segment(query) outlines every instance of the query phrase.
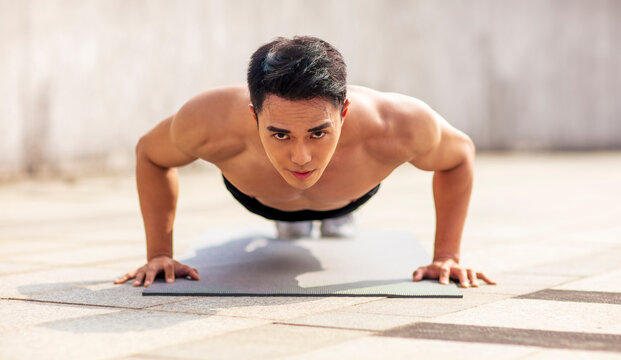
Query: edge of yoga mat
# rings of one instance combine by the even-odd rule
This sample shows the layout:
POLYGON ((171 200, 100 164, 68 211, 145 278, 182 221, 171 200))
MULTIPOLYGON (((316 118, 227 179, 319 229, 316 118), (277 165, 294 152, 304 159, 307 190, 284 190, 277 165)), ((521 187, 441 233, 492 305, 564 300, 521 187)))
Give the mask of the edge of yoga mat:
POLYGON ((442 285, 435 281, 425 280, 419 282, 405 281, 398 283, 387 284, 367 287, 336 290, 330 289, 330 286, 321 287, 284 289, 263 291, 257 290, 248 292, 243 290, 227 288, 201 287, 192 289, 194 280, 176 279, 181 283, 187 282, 190 287, 183 290, 174 289, 162 280, 154 282, 150 287, 143 290, 143 296, 277 296, 300 297, 366 297, 417 298, 464 298, 455 284, 442 285))

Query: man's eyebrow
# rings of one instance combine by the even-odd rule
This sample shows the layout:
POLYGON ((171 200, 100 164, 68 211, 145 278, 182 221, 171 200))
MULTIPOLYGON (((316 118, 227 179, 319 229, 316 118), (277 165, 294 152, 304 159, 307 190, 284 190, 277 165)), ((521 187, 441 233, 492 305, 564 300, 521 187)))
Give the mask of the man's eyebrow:
POLYGON ((323 124, 313 128, 306 130, 309 132, 316 132, 326 128, 332 126, 332 122, 330 121, 323 124))
POLYGON ((292 132, 289 130, 278 128, 273 126, 269 126, 268 125, 267 130, 274 132, 280 133, 284 133, 288 134, 292 132))

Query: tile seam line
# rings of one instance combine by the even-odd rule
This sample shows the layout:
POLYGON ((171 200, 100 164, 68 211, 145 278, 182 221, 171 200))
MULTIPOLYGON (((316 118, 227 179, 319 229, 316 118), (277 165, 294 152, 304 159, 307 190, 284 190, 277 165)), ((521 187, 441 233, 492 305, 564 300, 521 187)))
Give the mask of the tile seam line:
MULTIPOLYGON (((291 318, 291 319, 295 319, 311 315, 315 315, 327 313, 334 311, 343 311, 348 308, 370 303, 384 300, 389 298, 387 297, 380 297, 379 299, 375 299, 369 300, 351 305, 347 305, 341 306, 327 310, 318 312, 315 312, 311 314, 307 314, 291 318)), ((152 307, 156 307, 162 305, 178 303, 187 302, 195 299, 182 299, 184 300, 179 300, 164 304, 154 305, 150 305, 144 308, 147 309, 152 307)), ((330 298, 328 297, 318 298, 321 299, 330 298)), ((275 320, 273 319, 265 319, 268 320, 275 320)), ((162 311, 166 311, 168 310, 160 310, 162 311)), ((342 297, 345 298, 347 297, 342 297)))
POLYGON ((155 360, 159 359, 170 360, 186 360, 189 358, 186 358, 166 356, 155 355, 151 353, 145 352, 138 352, 130 354, 124 356, 111 358, 107 359, 108 360, 125 360, 140 359, 138 360, 144 359, 155 360), (139 356, 137 357, 134 356, 139 356))
POLYGON ((515 358, 517 360, 525 360, 529 359, 534 356, 542 352, 542 351, 551 350, 549 351, 560 350, 558 349, 547 349, 535 348, 537 349, 533 349, 533 351, 527 353, 519 357, 515 358))
POLYGON ((144 353, 136 352, 138 353, 134 353, 126 355, 126 356, 110 358, 106 359, 107 360, 133 360, 131 359, 138 360, 156 360, 160 359, 171 360, 187 360, 187 358, 171 357, 169 356, 163 357, 151 354, 152 353, 144 353))
MULTIPOLYGON (((167 305, 171 303, 152 305, 147 307, 133 310, 145 310, 157 312, 169 313, 206 316, 213 317, 232 318, 245 319, 260 320, 268 322, 271 324, 275 324, 279 323, 285 325, 295 325, 304 326, 300 324, 286 323, 287 320, 262 317, 247 316, 239 315, 226 314, 222 314, 214 313, 216 314, 196 313, 184 311, 168 310, 162 310, 152 308, 163 305, 167 305)), ((324 312, 316 313, 308 314, 291 318, 289 320, 293 320, 311 315, 317 315, 325 312, 324 312)), ((384 314, 376 314, 379 315, 386 315, 384 314)), ((359 330, 357 329, 350 329, 352 330, 359 330)), ((421 318, 418 315, 417 318, 421 318)), ((344 329, 348 329, 350 328, 342 328, 344 329)), ((368 331, 374 331, 373 329, 368 331)), ((326 312, 330 312, 329 310, 326 312)))
POLYGON ((48 265, 44 265, 46 266, 37 269, 33 269, 20 271, 3 273, 0 273, 0 278, 4 276, 11 276, 23 274, 27 274, 31 273, 36 272, 51 270, 55 269, 56 267, 48 265))
POLYGON ((381 332, 377 330, 365 329, 356 328, 340 327, 334 326, 318 325, 302 324, 290 323, 279 321, 275 321, 277 322, 272 322, 273 325, 283 325, 288 326, 305 327, 314 328, 329 329, 344 330, 361 332, 373 334, 375 334, 381 332))
MULTIPOLYGON (((9 227, 20 228, 25 226, 40 225, 45 225, 72 222, 99 222, 102 218, 106 220, 115 219, 126 219, 129 217, 135 217, 137 213, 132 211, 130 212, 113 212, 100 214, 92 216, 70 217, 65 217, 51 220, 35 221, 26 221, 4 222, 0 223, 0 226, 5 227, 9 227)), ((196 212, 200 213, 206 211, 218 210, 220 208, 214 205, 213 208, 203 208, 201 204, 190 208, 181 208, 176 211, 184 211, 189 213, 196 212)))
POLYGON ((252 317, 220 314, 203 314, 169 310, 154 310, 150 308, 153 307, 166 304, 160 304, 142 308, 136 308, 119 306, 109 305, 88 304, 78 303, 64 302, 45 300, 12 298, 0 297, 0 301, 4 300, 11 301, 20 301, 41 303, 63 305, 71 305, 85 307, 106 308, 123 310, 144 311, 187 315, 204 316, 210 317, 233 318, 241 319, 260 320, 273 323, 274 319, 268 319, 252 317))
POLYGON ((160 304, 158 305, 154 305, 144 308, 135 308, 137 309, 132 308, 132 310, 138 310, 155 312, 176 314, 191 315, 210 317, 232 318, 241 319, 260 320, 272 323, 276 319, 263 318, 247 316, 236 315, 222 314, 218 314, 196 313, 184 311, 167 310, 163 310, 153 309, 155 307, 162 305, 169 305, 167 304, 160 304))
MULTIPOLYGON (((502 295, 507 296, 500 299, 496 299, 490 302, 486 302, 462 309, 452 311, 438 315, 431 315, 433 316, 425 315, 415 315, 415 317, 420 317, 430 319, 437 317, 451 314, 476 308, 482 306, 490 304, 495 302, 506 301, 504 300, 515 298, 514 294, 510 294, 490 293, 493 295, 502 295)), ((374 312, 364 312, 365 314, 380 315, 393 315, 389 314, 374 312)), ((355 311, 350 311, 344 310, 346 312, 355 313, 359 313, 355 311)), ((487 292, 483 294, 488 294, 487 292)), ((519 294, 515 296, 520 296, 519 294)), ((458 300, 463 300, 462 298, 458 300)))
MULTIPOLYGON (((552 265, 561 261, 566 262, 570 262, 575 260, 586 259, 595 256, 606 255, 613 251, 621 251, 621 246, 613 246, 605 250, 597 251, 593 253, 588 256, 574 256, 562 259, 549 262, 536 263, 536 264, 529 266, 531 267, 544 266, 548 265, 552 265)), ((614 269, 608 269, 599 271, 592 274, 584 275, 580 274, 576 275, 556 274, 550 274, 545 272, 531 271, 513 271, 511 272, 527 275, 555 275, 577 277, 574 281, 583 279, 594 276, 598 276, 608 272, 619 270, 619 268, 614 269)))
MULTIPOLYGON (((621 268, 616 268, 612 269, 601 270, 601 271, 586 275, 561 275, 559 276, 571 277, 574 279, 569 279, 561 283, 553 286, 558 286, 563 285, 570 282, 582 280, 592 277, 601 276, 599 275, 604 275, 608 273, 616 271, 621 270, 621 268)), ((522 272, 518 271, 514 273, 518 273, 524 275, 531 275, 533 276, 548 275, 556 276, 560 274, 550 274, 542 272, 532 272, 526 271, 522 272)))
POLYGON ((347 305, 341 306, 328 310, 318 312, 307 315, 303 315, 296 317, 290 319, 292 320, 302 318, 311 315, 316 315, 328 313, 335 311, 345 311, 343 310, 349 308, 364 304, 368 304, 374 302, 380 301, 388 299, 388 297, 381 297, 378 299, 374 299, 365 301, 352 305, 347 305))
POLYGON ((107 308, 129 310, 143 310, 143 308, 136 308, 119 306, 111 305, 89 304, 68 302, 46 300, 32 299, 20 298, 4 297, 0 297, 0 300, 16 301, 20 301, 40 303, 54 304, 63 305, 70 305, 88 307, 107 308))
MULTIPOLYGON (((116 258, 112 260, 106 260, 89 262, 81 263, 65 264, 57 263, 44 263, 40 265, 47 267, 39 270, 31 270, 34 271, 42 271, 51 268, 60 270, 61 269, 71 269, 83 267, 98 266, 109 265, 113 265, 118 262, 124 261, 128 261, 137 260, 138 258, 143 259, 143 255, 137 255, 133 256, 120 258, 116 258)), ((33 263, 28 262, 12 262, 12 264, 23 265, 29 265, 33 263)), ((16 272, 19 274, 24 272, 16 272)), ((40 255, 39 253, 34 255, 40 255)), ((16 274, 14 273, 8 273, 11 274, 16 274)), ((0 275, 1 276, 5 275, 0 275)))
MULTIPOLYGON (((525 354, 515 359, 517 360, 528 359, 543 351, 546 351, 539 348, 535 349, 532 350, 532 351, 525 354)), ((547 349, 545 350, 550 350, 551 349, 547 349)), ((551 350, 555 350, 557 349, 553 349, 551 350)))
MULTIPOLYGON (((572 279, 568 279, 562 282, 558 283, 546 288, 522 294, 516 295, 516 297, 530 294, 546 290, 563 290, 561 289, 552 289, 555 287, 566 285, 575 282, 584 280, 602 275, 619 270, 621 269, 615 269, 611 270, 603 270, 603 271, 588 275, 584 275, 572 276, 572 279)), ((526 275, 541 275, 543 274, 531 273, 520 273, 526 275)))

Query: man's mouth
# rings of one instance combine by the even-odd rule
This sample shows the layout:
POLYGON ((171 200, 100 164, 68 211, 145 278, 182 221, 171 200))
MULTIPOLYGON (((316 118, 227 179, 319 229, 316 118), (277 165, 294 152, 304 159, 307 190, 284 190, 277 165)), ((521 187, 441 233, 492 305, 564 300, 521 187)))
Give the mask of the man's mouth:
POLYGON ((313 170, 304 172, 291 171, 294 175, 295 176, 299 179, 305 179, 309 177, 313 172, 315 170, 313 170))

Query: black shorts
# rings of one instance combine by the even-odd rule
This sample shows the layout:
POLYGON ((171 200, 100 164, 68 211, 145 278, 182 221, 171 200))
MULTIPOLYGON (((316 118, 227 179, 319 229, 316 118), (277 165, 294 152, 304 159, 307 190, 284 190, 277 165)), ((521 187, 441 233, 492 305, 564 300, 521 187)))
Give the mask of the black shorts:
POLYGON ((341 208, 324 211, 307 210, 291 211, 284 211, 267 206, 261 203, 257 200, 243 193, 233 185, 223 176, 224 183, 229 192, 249 211, 268 219, 273 220, 291 222, 302 221, 321 220, 339 217, 346 215, 354 211, 369 200, 372 196, 376 194, 380 186, 379 184, 364 195, 358 199, 341 208))

